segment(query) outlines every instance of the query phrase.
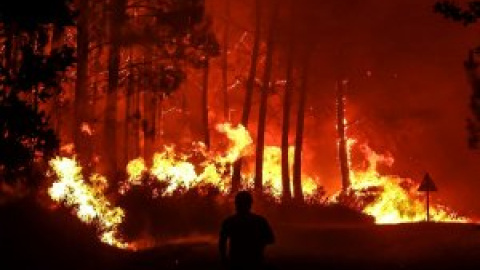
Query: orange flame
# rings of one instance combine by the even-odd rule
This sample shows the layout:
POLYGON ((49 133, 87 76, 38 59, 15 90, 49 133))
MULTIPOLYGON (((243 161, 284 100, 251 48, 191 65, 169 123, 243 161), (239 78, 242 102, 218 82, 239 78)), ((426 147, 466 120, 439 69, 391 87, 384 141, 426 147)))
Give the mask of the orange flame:
MULTIPOLYGON (((240 158, 251 156, 253 140, 247 130, 241 125, 234 127, 229 123, 217 125, 217 131, 225 135, 230 142, 225 152, 206 151, 204 144, 195 143, 191 154, 179 153, 174 146, 166 146, 163 151, 154 154, 152 167, 148 171, 157 180, 167 185, 162 195, 170 195, 181 188, 187 190, 191 188, 206 185, 213 185, 225 194, 229 193, 232 170, 232 164, 240 158), (200 156, 205 160, 197 166, 190 161, 193 156, 200 156)), ((281 169, 281 148, 274 146, 266 146, 264 153, 264 168, 263 172, 264 184, 266 191, 279 200, 282 192, 281 169)), ((147 170, 143 158, 139 158, 129 162, 127 166, 128 182, 123 188, 127 190, 129 185, 142 185, 141 176, 147 170)), ((303 190, 306 196, 313 196, 318 187, 316 178, 303 175, 303 190)), ((250 163, 242 175, 244 186, 249 187, 253 186, 254 172, 250 163)), ((290 172, 292 172, 294 147, 292 145, 289 149, 289 162, 290 172)))
MULTIPOLYGON (((151 168, 147 167, 144 158, 138 158, 130 161, 126 168, 128 177, 118 192, 122 194, 132 186, 146 184, 147 174, 167 186, 159 195, 168 196, 176 192, 206 185, 212 185, 216 187, 224 194, 229 194, 232 172, 232 164, 240 158, 252 156, 253 141, 247 129, 240 125, 234 127, 229 123, 216 125, 216 129, 228 139, 228 144, 225 150, 210 151, 201 143, 193 143, 189 153, 182 153, 174 146, 165 146, 163 151, 154 154, 151 168), (204 161, 195 163, 191 160, 197 157, 204 161)), ((63 203, 67 206, 73 207, 78 218, 86 223, 95 223, 98 227, 101 240, 106 243, 121 248, 135 248, 134 244, 125 243, 119 238, 118 228, 124 218, 124 210, 113 205, 105 196, 105 191, 108 186, 108 179, 98 174, 94 174, 89 178, 89 182, 84 181, 81 171, 82 169, 74 158, 56 157, 50 161, 50 165, 55 172, 58 178, 47 191, 54 201, 63 203)), ((279 147, 266 146, 264 158, 264 175, 266 191, 276 198, 280 198, 282 188, 281 179, 281 151, 279 147)), ((314 177, 303 176, 303 187, 306 196, 313 195, 317 188, 317 181, 314 177)), ((246 187, 253 185, 253 170, 247 168, 242 177, 246 187)), ((290 158, 289 162, 290 170, 293 164, 293 157, 294 147, 289 147, 290 158)), ((158 194, 155 189, 151 194, 158 194)))
MULTIPOLYGON (((272 194, 277 200, 280 200, 283 188, 282 185, 281 147, 271 146, 266 146, 264 152, 264 166, 263 173, 264 185, 268 192, 272 194)), ((306 198, 313 196, 317 190, 319 179, 302 173, 302 189, 306 198)), ((289 146, 289 165, 290 179, 293 179, 293 170, 295 146, 289 146)), ((249 182, 253 185, 254 174, 253 173, 253 165, 251 170, 243 175, 244 178, 249 179, 249 182)), ((290 190, 293 190, 293 183, 291 180, 290 185, 290 190)))
MULTIPOLYGON (((351 189, 358 198, 365 199, 364 205, 362 211, 367 214, 373 216, 377 224, 392 224, 410 222, 418 222, 426 219, 426 210, 423 198, 423 194, 417 191, 419 184, 413 180, 393 175, 383 175, 377 171, 377 166, 381 164, 391 167, 394 162, 394 158, 389 155, 381 155, 373 151, 368 145, 364 144, 359 148, 367 159, 368 165, 366 169, 357 169, 351 170, 351 189)), ((467 218, 461 217, 454 212, 441 205, 432 205, 430 212, 430 220, 438 222, 465 222, 469 221, 467 218)), ((354 141, 349 144, 349 153, 351 151, 354 141)))
POLYGON ((50 197, 57 202, 62 202, 66 205, 74 208, 75 213, 79 219, 86 223, 90 223, 94 222, 98 227, 100 234, 101 241, 110 245, 121 248, 128 248, 129 246, 118 238, 118 233, 117 231, 118 225, 122 223, 124 216, 124 212, 121 208, 113 207, 103 193, 108 185, 108 183, 105 178, 96 174, 91 177, 91 183, 86 183, 83 178, 81 173, 81 169, 76 160, 64 157, 56 157, 50 161, 50 165, 55 172, 58 178, 48 190, 50 197))
MULTIPOLYGON (((216 149, 207 149, 203 143, 194 142, 187 152, 180 151, 175 145, 165 146, 163 151, 155 153, 150 168, 143 158, 132 159, 125 168, 128 176, 118 192, 123 195, 131 186, 149 185, 152 180, 161 183, 164 188, 160 191, 152 187, 153 196, 167 196, 193 188, 211 185, 217 188, 224 194, 229 194, 234 162, 241 158, 247 163, 242 174, 243 187, 252 187, 254 178, 253 141, 248 131, 241 125, 233 126, 229 123, 216 125, 216 130, 228 139, 226 146, 221 145, 216 149)), ((377 171, 377 164, 392 166, 394 160, 392 156, 378 154, 365 145, 360 148, 369 164, 365 169, 352 169, 351 152, 356 141, 350 138, 347 142, 351 185, 350 189, 358 203, 356 207, 365 213, 374 217, 378 224, 422 221, 425 217, 426 212, 421 195, 417 191, 418 184, 410 179, 389 175, 383 175, 377 171)), ((75 209, 75 215, 84 222, 96 224, 100 234, 101 241, 120 248, 136 248, 135 244, 123 242, 119 236, 118 229, 124 218, 124 210, 113 206, 106 196, 105 191, 108 186, 108 179, 98 174, 92 174, 88 182, 83 179, 81 168, 74 158, 56 157, 50 161, 50 165, 55 172, 58 178, 48 190, 50 197, 55 201, 66 205, 75 209)), ((278 146, 266 146, 264 153, 264 166, 263 175, 265 191, 279 201, 282 193, 281 150, 278 146)), ((431 212, 431 220, 446 222, 467 222, 468 220, 439 205, 433 205, 431 212)), ((320 187, 318 178, 302 173, 302 186, 305 197, 314 199, 320 187)), ((289 147, 289 167, 292 172, 294 147, 289 147)))

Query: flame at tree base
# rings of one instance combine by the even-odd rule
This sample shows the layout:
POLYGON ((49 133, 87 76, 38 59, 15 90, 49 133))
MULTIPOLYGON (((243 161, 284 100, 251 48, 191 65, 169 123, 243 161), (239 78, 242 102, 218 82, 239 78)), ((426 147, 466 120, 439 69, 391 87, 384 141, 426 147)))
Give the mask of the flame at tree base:
POLYGON ((106 197, 104 192, 108 185, 107 181, 104 177, 94 174, 90 179, 90 183, 87 183, 83 178, 80 167, 75 159, 61 157, 57 157, 50 161, 50 165, 58 176, 58 180, 54 182, 48 191, 51 198, 57 202, 62 202, 66 205, 75 209, 75 213, 80 220, 87 223, 95 223, 99 231, 101 241, 110 245, 121 248, 129 248, 129 245, 118 239, 118 226, 122 223, 124 216, 124 212, 121 208, 113 207, 111 203, 106 197))
MULTIPOLYGON (((207 150, 202 143, 194 143, 187 153, 179 152, 175 146, 166 146, 163 151, 154 154, 151 167, 147 166, 144 159, 138 158, 129 162, 126 169, 128 176, 120 186, 117 196, 121 196, 134 186, 144 186, 150 188, 152 196, 173 196, 194 188, 201 188, 205 186, 215 187, 224 196, 229 196, 233 163, 241 157, 248 162, 242 175, 244 189, 253 187, 254 171, 253 161, 248 161, 251 156, 253 141, 248 131, 241 125, 233 127, 230 123, 217 125, 217 131, 225 135, 228 140, 227 149, 207 150)), ((369 165, 364 169, 353 169, 350 173, 351 187, 347 192, 334 197, 329 203, 344 203, 366 214, 374 217, 377 224, 390 224, 421 221, 425 219, 426 212, 422 197, 417 191, 418 184, 410 179, 380 174, 377 169, 377 164, 393 165, 393 157, 380 155, 371 150, 368 146, 364 145, 361 149, 369 165)), ((56 157, 49 162, 57 177, 47 192, 55 202, 62 203, 74 209, 76 216, 85 223, 94 223, 99 231, 101 241, 118 248, 133 249, 139 248, 136 244, 123 241, 119 232, 119 227, 124 220, 125 214, 122 208, 114 206, 105 193, 108 183, 106 178, 95 173, 85 181, 81 171, 81 167, 74 158, 56 157)), ((282 194, 281 159, 280 147, 266 146, 265 150, 263 175, 265 188, 265 192, 279 202, 282 194)), ((324 200, 319 197, 324 195, 317 177, 302 174, 302 187, 308 202, 320 205, 324 200)), ((433 205, 431 209, 431 220, 439 222, 467 222, 472 221, 460 216, 446 208, 438 205, 433 205)), ((289 150, 289 166, 293 167, 293 146, 289 150)), ((349 154, 355 141, 349 140, 349 154)))
MULTIPOLYGON (((419 183, 411 179, 393 175, 384 175, 378 172, 378 165, 385 165, 390 168, 394 162, 393 156, 387 155, 381 155, 375 152, 367 145, 363 144, 359 148, 367 160, 367 165, 365 169, 354 169, 350 171, 351 187, 342 195, 338 195, 335 201, 342 201, 360 210, 366 214, 374 217, 377 224, 393 224, 425 221, 427 214, 425 203, 424 201, 425 195, 418 191, 419 183)), ((462 223, 471 222, 469 218, 462 217, 453 211, 444 206, 438 204, 430 205, 430 221, 437 222, 457 222, 462 223)), ((349 153, 351 153, 355 140, 349 140, 349 153)))

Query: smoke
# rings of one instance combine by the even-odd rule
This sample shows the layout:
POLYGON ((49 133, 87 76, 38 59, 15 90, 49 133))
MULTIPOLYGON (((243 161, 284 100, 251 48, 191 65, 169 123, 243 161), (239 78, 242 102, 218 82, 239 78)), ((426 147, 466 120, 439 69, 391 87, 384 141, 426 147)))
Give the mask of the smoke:
MULTIPOLYGON (((335 145, 334 104, 335 81, 341 78, 348 80, 347 99, 347 116, 351 122, 350 135, 367 142, 377 151, 391 153, 396 160, 392 173, 410 177, 419 181, 425 172, 430 172, 439 189, 436 197, 455 208, 470 214, 480 214, 476 191, 480 188, 478 161, 478 154, 468 149, 465 119, 469 116, 468 105, 469 88, 462 65, 469 48, 477 45, 476 28, 467 28, 448 21, 433 12, 434 0, 410 1, 395 0, 341 1, 324 1, 304 0, 294 1, 294 19, 289 14, 290 8, 288 0, 283 0, 281 6, 276 41, 279 62, 276 73, 280 78, 285 65, 289 33, 288 29, 293 24, 296 30, 294 34, 297 51, 311 53, 311 76, 309 84, 309 110, 306 121, 306 142, 305 169, 318 175, 328 190, 336 190, 340 184, 335 145)), ((241 1, 231 0, 233 26, 238 32, 251 31, 253 25, 253 1, 241 1)), ((222 19, 222 1, 210 0, 210 11, 214 21, 222 19)), ((272 1, 262 1, 266 19, 272 1)))

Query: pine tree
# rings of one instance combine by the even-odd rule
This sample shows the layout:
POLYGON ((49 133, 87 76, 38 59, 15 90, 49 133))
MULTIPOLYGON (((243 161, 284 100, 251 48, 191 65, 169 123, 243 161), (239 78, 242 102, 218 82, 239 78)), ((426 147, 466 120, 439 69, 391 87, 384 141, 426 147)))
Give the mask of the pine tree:
POLYGON ((54 48, 50 41, 52 34, 56 31, 63 31, 65 27, 74 25, 74 13, 70 8, 71 1, 52 0, 47 2, 19 0, 20 1, 1 1, 0 6, 0 28, 4 49, 1 53, 0 70, 0 135, 0 181, 12 182, 25 181, 32 185, 36 184, 41 175, 33 176, 34 171, 45 164, 54 154, 58 146, 58 141, 48 122, 48 118, 42 106, 62 90, 61 83, 66 71, 74 62, 74 51, 72 47, 64 46, 54 48))
MULTIPOLYGON (((472 89, 472 93, 470 99, 470 108, 473 116, 467 119, 467 130, 469 135, 468 142, 471 149, 478 149, 480 142, 480 77, 478 74, 478 63, 475 58, 480 52, 480 47, 478 47, 469 51, 467 60, 465 62, 465 67, 472 89)), ((466 8, 463 8, 456 3, 449 1, 438 1, 434 7, 435 12, 442 14, 446 18, 456 22, 462 23, 466 26, 477 23, 480 16, 480 1, 469 1, 466 8)))

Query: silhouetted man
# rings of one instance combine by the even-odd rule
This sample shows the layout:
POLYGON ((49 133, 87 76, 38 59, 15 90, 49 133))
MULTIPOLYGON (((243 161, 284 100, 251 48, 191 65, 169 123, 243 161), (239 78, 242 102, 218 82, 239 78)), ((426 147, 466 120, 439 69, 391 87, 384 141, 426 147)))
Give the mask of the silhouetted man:
POLYGON ((274 235, 266 219, 261 216, 251 213, 251 208, 253 201, 251 194, 245 191, 241 191, 236 195, 235 200, 236 214, 228 218, 223 222, 220 233, 219 242, 220 255, 223 264, 228 265, 230 269, 237 270, 250 270, 261 269, 263 264, 263 255, 265 246, 274 243, 274 235), (228 257, 227 254, 227 240, 229 241, 228 257))

